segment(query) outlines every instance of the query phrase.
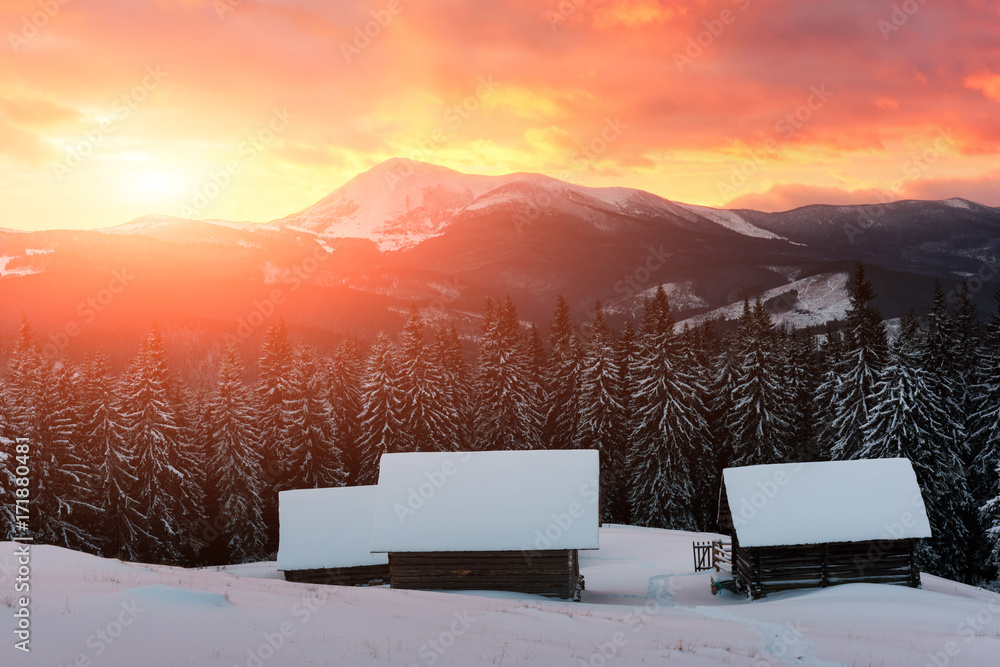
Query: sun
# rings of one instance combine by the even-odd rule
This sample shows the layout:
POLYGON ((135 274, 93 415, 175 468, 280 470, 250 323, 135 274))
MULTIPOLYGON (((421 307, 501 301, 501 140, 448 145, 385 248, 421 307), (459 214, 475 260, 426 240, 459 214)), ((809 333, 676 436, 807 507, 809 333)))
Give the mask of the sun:
POLYGON ((159 202, 166 200, 182 198, 186 192, 187 186, 187 179, 177 172, 162 168, 138 168, 129 176, 130 186, 133 196, 159 202))

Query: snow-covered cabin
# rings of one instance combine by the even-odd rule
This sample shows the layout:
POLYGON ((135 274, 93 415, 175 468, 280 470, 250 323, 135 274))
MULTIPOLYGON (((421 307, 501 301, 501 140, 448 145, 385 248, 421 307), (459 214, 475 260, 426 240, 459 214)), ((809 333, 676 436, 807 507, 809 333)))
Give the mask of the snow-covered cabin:
POLYGON ((388 560, 385 554, 372 553, 370 549, 377 491, 375 486, 348 487, 294 490, 279 492, 279 535, 278 568, 289 581, 351 586, 381 583, 388 579, 388 560))
POLYGON ((916 540, 932 536, 929 521, 913 467, 908 459, 861 460, 763 465, 724 469, 720 506, 719 529, 732 535, 733 574, 738 588, 757 598, 776 591, 857 582, 882 583, 919 586, 920 580, 914 554, 916 540))
POLYGON ((579 571, 579 549, 598 549, 599 489, 599 453, 595 450, 564 450, 385 454, 381 459, 371 551, 389 554, 390 580, 392 588, 491 590, 514 591, 577 600, 583 584, 579 571))

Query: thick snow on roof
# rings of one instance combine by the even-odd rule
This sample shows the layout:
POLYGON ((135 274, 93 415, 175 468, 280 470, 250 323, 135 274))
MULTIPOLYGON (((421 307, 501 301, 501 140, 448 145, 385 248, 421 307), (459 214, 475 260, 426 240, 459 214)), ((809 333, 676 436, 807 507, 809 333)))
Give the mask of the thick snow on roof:
POLYGON ((386 564, 386 554, 371 554, 370 546, 377 488, 373 486, 355 487, 293 490, 279 493, 279 529, 280 539, 277 564, 279 570, 321 569, 386 564))
POLYGON ((931 531, 919 486, 910 461, 901 458, 764 465, 724 469, 723 474, 728 501, 740 546, 751 547, 930 537, 931 531))
POLYGON ((599 456, 597 450, 564 450, 560 451, 519 451, 385 454, 381 462, 372 550, 380 552, 477 551, 500 551, 566 549, 598 549, 599 497, 599 456))

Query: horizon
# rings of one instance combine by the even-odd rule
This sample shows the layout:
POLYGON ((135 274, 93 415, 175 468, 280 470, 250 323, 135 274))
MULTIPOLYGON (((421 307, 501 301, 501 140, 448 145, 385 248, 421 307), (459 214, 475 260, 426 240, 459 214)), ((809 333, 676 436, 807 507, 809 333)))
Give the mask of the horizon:
POLYGON ((0 54, 7 77, 0 89, 0 227, 21 230, 105 228, 152 214, 179 216, 184 207, 199 209, 197 219, 267 222, 307 208, 353 176, 395 156, 437 164, 469 174, 539 173, 588 187, 634 187, 674 201, 714 207, 782 211, 805 205, 960 198, 1000 206, 1000 144, 993 120, 1000 97, 998 9, 973 2, 918 6, 911 12, 854 1, 832 7, 743 0, 716 3, 578 2, 536 6, 514 0, 485 9, 471 3, 328 6, 310 1, 245 3, 240 0, 160 0, 123 7, 109 2, 40 4, 33 0, 12 0, 0 12, 7 47, 0 54))
MULTIPOLYGON (((214 217, 192 217, 156 211, 143 214, 135 218, 102 226, 87 228, 55 227, 36 229, 5 228, 0 225, 0 231, 4 230, 18 232, 83 231, 98 231, 115 229, 152 218, 167 218, 177 221, 215 223, 229 223, 253 225, 266 225, 277 222, 311 208, 347 185, 356 178, 374 170, 381 166, 396 160, 402 160, 434 167, 442 167, 463 175, 472 176, 490 176, 499 177, 519 175, 538 175, 554 178, 558 177, 536 172, 514 172, 506 174, 485 174, 465 172, 441 165, 395 156, 356 174, 305 208, 291 211, 272 219, 264 220, 230 220, 214 217)), ((939 199, 916 199, 910 198, 864 201, 860 201, 845 205, 850 206, 880 206, 907 202, 944 203, 954 200, 960 200, 987 207, 996 208, 982 202, 960 197, 947 197, 939 199)), ((721 210, 757 210, 767 213, 783 213, 810 206, 837 206, 839 205, 823 202, 802 203, 790 209, 774 210, 753 209, 749 207, 709 207, 721 210)), ((587 188, 606 187, 618 187, 640 190, 626 186, 581 186, 570 181, 562 181, 569 184, 587 188)), ((694 202, 686 202, 663 197, 679 204, 703 206, 694 202)), ((392 189, 393 185, 387 178, 387 188, 392 189)))

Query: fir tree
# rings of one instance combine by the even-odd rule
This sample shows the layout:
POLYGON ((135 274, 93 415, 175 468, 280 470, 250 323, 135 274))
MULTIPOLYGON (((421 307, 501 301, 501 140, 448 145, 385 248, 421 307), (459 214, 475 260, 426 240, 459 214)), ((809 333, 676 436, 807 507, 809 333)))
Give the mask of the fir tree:
POLYGON ((789 356, 787 350, 782 350, 770 316, 758 298, 752 309, 746 301, 740 327, 741 348, 737 353, 737 368, 731 406, 726 421, 731 441, 733 465, 742 466, 785 462, 791 460, 791 444, 793 425, 789 415, 789 407, 794 401, 785 372, 784 360, 789 356))
POLYGON ((531 381, 530 360, 521 333, 520 324, 513 301, 508 296, 503 304, 495 305, 488 300, 483 320, 483 330, 476 376, 477 398, 474 425, 474 441, 476 449, 491 450, 513 450, 538 448, 540 442, 541 420, 537 403, 538 389, 531 381))
POLYGON ((209 468, 209 486, 214 493, 214 508, 220 528, 220 539, 225 548, 225 562, 249 562, 265 558, 266 534, 262 502, 263 462, 257 418, 258 410, 255 396, 243 383, 244 370, 238 349, 233 343, 227 347, 218 375, 217 388, 209 403, 208 430, 207 435, 210 449, 209 468))
POLYGON ((444 425, 444 441, 447 445, 447 449, 458 451, 466 450, 470 445, 472 437, 472 406, 469 389, 472 383, 463 348, 454 324, 449 328, 441 328, 437 333, 430 355, 430 362, 440 375, 442 382, 442 413, 450 416, 444 425))
POLYGON ((342 456, 348 484, 356 483, 360 474, 360 449, 362 437, 361 418, 364 402, 362 391, 362 381, 365 359, 361 347, 356 340, 348 338, 344 340, 338 347, 328 367, 330 394, 330 399, 337 425, 335 443, 342 456))
POLYGON ((985 538, 973 556, 990 555, 988 560, 977 561, 990 564, 981 570, 981 577, 988 581, 995 579, 1000 560, 1000 290, 996 295, 997 306, 996 313, 988 322, 980 359, 981 367, 980 382, 975 388, 974 410, 970 420, 970 441, 974 444, 973 460, 970 470, 970 488, 975 504, 981 507, 980 523, 985 538))
POLYGON ((448 392, 445 378, 439 366, 433 363, 431 351, 425 342, 424 324, 421 316, 414 306, 402 331, 399 359, 400 384, 403 400, 401 420, 403 431, 409 441, 406 446, 407 451, 445 451, 453 449, 458 438, 457 427, 460 417, 448 400, 448 392))
POLYGON ((687 360, 683 357, 666 295, 661 286, 644 306, 639 358, 632 398, 634 417, 630 450, 626 463, 631 485, 630 500, 633 522, 643 526, 691 530, 695 529, 693 502, 694 488, 691 478, 690 459, 701 454, 708 440, 709 430, 704 416, 706 411, 698 398, 702 392, 687 369, 687 360))
POLYGON ((329 390, 324 384, 325 375, 315 350, 301 345, 295 352, 288 395, 285 401, 286 434, 278 451, 280 460, 290 472, 278 490, 343 486, 346 476, 339 451, 336 447, 336 426, 333 408, 329 401, 329 390))
POLYGON ((541 438, 548 449, 564 449, 570 447, 577 437, 580 414, 580 386, 583 355, 581 342, 572 322, 568 304, 561 295, 558 299, 550 336, 550 355, 545 380, 547 390, 545 404, 547 409, 541 438))
POLYGON ((934 536, 921 544, 918 551, 923 566, 932 573, 955 579, 965 578, 965 554, 969 534, 963 519, 965 509, 971 501, 967 489, 962 462, 949 432, 956 408, 952 398, 939 394, 931 375, 921 364, 918 351, 922 342, 916 318, 911 315, 901 321, 901 331, 893 347, 891 362, 882 369, 875 391, 873 407, 865 425, 866 445, 859 453, 859 458, 903 457, 911 460, 921 487, 934 536))
POLYGON ((156 562, 178 563, 188 551, 195 528, 201 524, 202 491, 195 473, 200 464, 192 455, 190 444, 183 441, 183 429, 179 424, 179 409, 171 400, 171 379, 160 334, 155 325, 127 372, 122 385, 127 446, 135 455, 135 473, 138 481, 131 494, 139 514, 144 517, 145 523, 134 548, 141 559, 156 562))
POLYGON ((135 561, 139 556, 134 547, 144 529, 145 520, 139 513, 135 500, 130 495, 138 481, 134 473, 135 457, 125 437, 127 428, 118 391, 118 383, 110 374, 109 360, 102 350, 98 351, 85 369, 84 382, 88 388, 83 429, 89 460, 94 469, 96 478, 94 504, 101 517, 102 553, 106 556, 135 561))
POLYGON ((864 427, 873 406, 874 388, 886 359, 888 347, 886 330, 880 314, 871 303, 876 298, 876 292, 866 278, 864 266, 858 263, 850 288, 850 306, 847 312, 842 362, 826 380, 820 394, 831 399, 831 412, 826 423, 827 431, 822 435, 830 445, 830 451, 834 459, 856 459, 864 447, 864 427))
POLYGON ((292 353, 286 326, 283 319, 266 331, 258 366, 258 377, 256 385, 256 393, 258 398, 260 434, 264 468, 272 483, 263 489, 264 521, 268 528, 267 541, 267 552, 276 551, 278 544, 278 489, 284 487, 293 473, 279 456, 279 449, 287 431, 285 411, 290 392, 292 353))
POLYGON ((402 412, 403 400, 395 358, 395 347, 384 333, 380 333, 371 350, 368 367, 363 386, 365 405, 361 417, 362 440, 360 449, 361 461, 359 480, 363 485, 377 483, 379 462, 382 454, 402 451, 406 441, 402 428, 402 412))
POLYGON ((620 370, 612 333, 608 326, 601 303, 596 303, 591 325, 591 337, 586 346, 581 376, 579 428, 572 442, 574 448, 599 450, 601 461, 601 508, 603 517, 608 521, 621 522, 627 520, 625 485, 622 480, 624 472, 624 456, 628 440, 628 421, 624 409, 620 370))

